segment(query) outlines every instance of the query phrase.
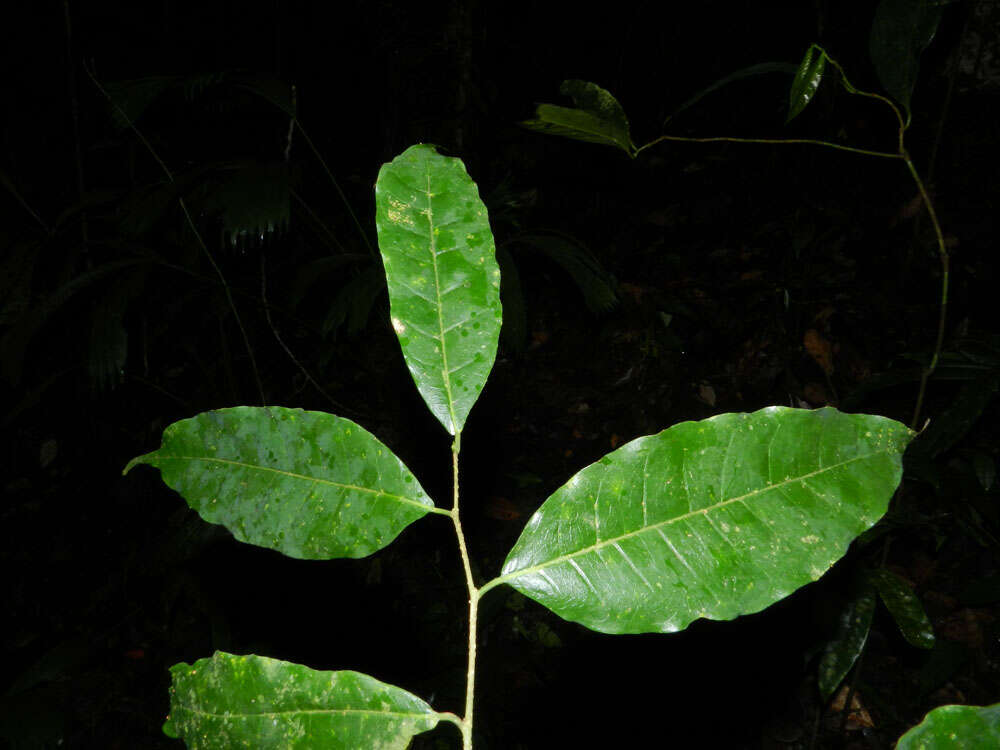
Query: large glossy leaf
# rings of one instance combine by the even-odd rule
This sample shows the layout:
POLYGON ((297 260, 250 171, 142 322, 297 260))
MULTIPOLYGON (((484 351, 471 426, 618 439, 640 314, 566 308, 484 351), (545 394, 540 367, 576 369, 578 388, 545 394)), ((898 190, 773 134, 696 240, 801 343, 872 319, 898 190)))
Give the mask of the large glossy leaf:
POLYGON ((897 743, 896 750, 937 750, 942 747, 951 750, 982 750, 1000 747, 1000 703, 985 707, 957 705, 941 706, 929 712, 921 723, 904 734, 897 743))
POLYGON ((406 691, 355 671, 317 671, 298 664, 253 655, 241 656, 217 651, 211 658, 200 659, 192 665, 181 663, 172 666, 170 715, 162 730, 169 736, 183 739, 191 750, 227 749, 241 747, 307 750, 357 750, 361 748, 405 749, 414 735, 433 729, 442 717, 424 701, 406 691))
POLYGON ((535 119, 520 122, 523 127, 540 132, 619 148, 634 158, 637 150, 631 139, 628 120, 622 107, 612 94, 594 83, 578 80, 565 80, 560 89, 561 93, 572 98, 576 107, 572 108, 549 104, 537 104, 535 119))
POLYGON ((428 407, 451 435, 459 433, 491 370, 495 359, 501 322, 500 275, 486 209, 473 182, 459 159, 440 156, 431 145, 415 145, 381 168, 376 185, 376 220, 380 249, 385 267, 393 326, 400 341, 407 365, 428 407))
POLYGON ((908 114, 910 109, 910 102, 919 69, 919 56, 932 40, 935 34, 942 14, 943 4, 937 0, 881 0, 876 10, 870 33, 869 52, 879 78, 886 91, 902 105, 908 114))
POLYGON ((608 633, 667 632, 681 630, 695 618, 727 619, 762 609, 822 575, 845 552, 850 542, 882 516, 901 477, 901 453, 913 434, 902 424, 883 417, 845 414, 830 408, 814 411, 772 407, 750 414, 725 414, 702 421, 681 423, 656 435, 636 439, 579 472, 551 496, 534 515, 507 558, 500 579, 565 618, 608 633))
POLYGON ((289 408, 244 406, 207 412, 172 424, 164 431, 161 449, 131 460, 123 472, 140 463, 159 467, 164 481, 186 499, 205 521, 226 526, 238 540, 277 550, 295 558, 318 559, 365 556, 389 544, 409 524, 434 508, 431 500, 403 462, 368 431, 348 419, 324 413, 289 408))
POLYGON ((829 700, 852 667, 863 649, 870 630, 876 603, 875 590, 865 586, 858 596, 851 601, 840 614, 837 633, 827 645, 818 669, 818 685, 823 701, 829 700))

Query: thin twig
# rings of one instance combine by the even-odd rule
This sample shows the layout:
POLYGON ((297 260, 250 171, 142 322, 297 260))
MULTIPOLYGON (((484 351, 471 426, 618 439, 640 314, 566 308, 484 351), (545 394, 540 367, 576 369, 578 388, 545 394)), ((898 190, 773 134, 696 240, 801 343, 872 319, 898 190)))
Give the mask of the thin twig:
MULTIPOLYGON (((221 282, 229 305, 232 311, 248 354, 262 405, 266 405, 267 401, 254 354, 248 336, 237 309, 228 283, 221 269, 213 257, 196 226, 183 198, 179 196, 178 201, 190 228, 221 282)), ((156 151, 124 111, 113 99, 87 66, 83 67, 93 83, 124 119, 130 128, 161 168, 171 183, 177 182, 171 171, 158 155, 156 151)))
POLYGON ((296 119, 295 124, 307 144, 323 168, 344 204, 356 227, 372 257, 378 257, 378 254, 369 239, 350 203, 335 177, 318 150, 302 126, 300 121, 296 119))
POLYGON ((340 412, 356 416, 363 417, 368 415, 348 407, 334 399, 312 376, 301 362, 297 358, 283 340, 273 322, 270 312, 270 308, 266 294, 266 275, 264 255, 261 251, 260 258, 261 280, 261 293, 262 305, 267 322, 275 338, 291 360, 300 370, 308 382, 340 412))

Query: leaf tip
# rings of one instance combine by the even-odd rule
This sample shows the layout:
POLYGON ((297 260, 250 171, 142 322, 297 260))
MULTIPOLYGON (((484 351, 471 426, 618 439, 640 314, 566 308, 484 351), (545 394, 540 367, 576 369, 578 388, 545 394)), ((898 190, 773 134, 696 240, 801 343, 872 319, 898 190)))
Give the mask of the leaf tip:
POLYGON ((162 733, 171 739, 179 739, 180 736, 169 715, 161 728, 162 733))

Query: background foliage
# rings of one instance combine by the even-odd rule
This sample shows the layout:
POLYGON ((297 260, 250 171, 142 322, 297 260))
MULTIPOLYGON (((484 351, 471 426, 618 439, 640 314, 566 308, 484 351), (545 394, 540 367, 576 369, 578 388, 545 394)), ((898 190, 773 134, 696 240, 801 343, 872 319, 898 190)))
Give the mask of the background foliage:
MULTIPOLYGON (((463 440, 472 558, 496 571, 529 513, 573 472, 623 442, 679 421, 776 403, 827 404, 907 418, 935 319, 937 267, 911 186, 895 169, 814 150, 668 144, 635 163, 610 150, 544 137, 517 127, 567 79, 596 81, 625 105, 635 142, 647 142, 686 100, 734 71, 770 60, 796 64, 809 41, 822 42, 864 88, 880 87, 869 57, 870 2, 749 5, 709 2, 667 15, 647 4, 568 15, 526 3, 482 4, 466 0, 426 11, 406 3, 344 3, 335 11, 251 3, 236 14, 223 4, 69 4, 69 28, 61 6, 29 5, 12 13, 10 116, 3 121, 0 282, 0 372, 3 378, 3 579, 9 612, 0 726, 12 746, 168 747, 158 728, 166 705, 167 666, 221 649, 262 653, 330 668, 349 665, 423 695, 463 682, 462 587, 448 534, 408 535, 372 558, 315 567, 242 546, 196 520, 153 475, 117 473, 139 445, 153 447, 164 425, 207 409, 267 400, 359 418, 412 467, 432 496, 446 495, 445 441, 417 398, 391 334, 374 248, 372 188, 379 166, 412 142, 434 142, 463 157, 490 208, 494 234, 520 284, 500 292, 523 303, 463 440), (173 174, 168 177, 88 78, 84 63, 134 121, 173 174), (177 205, 184 199, 228 285, 233 304, 177 205), (325 594, 331 590, 358 604, 351 615, 325 594), (252 594, 261 584, 274 593, 266 608, 252 594), (307 129, 288 131, 292 111, 307 129)), ((875 726, 863 729, 859 710, 847 722, 886 742, 941 703, 988 703, 1000 694, 997 660, 997 383, 1000 353, 994 320, 996 164, 994 6, 970 1, 945 6, 937 38, 920 60, 909 148, 929 178, 955 260, 949 348, 924 409, 933 422, 908 456, 908 484, 881 532, 893 534, 886 565, 919 595, 939 637, 928 655, 909 646, 885 610, 875 609, 861 699, 875 726)), ((687 720, 673 734, 727 747, 806 742, 820 708, 815 669, 840 613, 856 596, 850 565, 879 562, 862 546, 849 564, 775 609, 729 624, 703 622, 662 643, 638 636, 608 642, 526 604, 516 592, 485 601, 482 701, 505 707, 483 731, 482 747, 523 734, 545 744, 599 740, 575 719, 592 711, 657 714, 665 702, 687 720), (607 687, 631 669, 674 675, 656 696, 607 687), (523 718, 543 699, 561 719, 553 726, 523 731, 523 718)), ((684 135, 817 135, 877 146, 892 136, 879 109, 826 88, 784 132, 787 81, 769 74, 740 80, 674 115, 666 128, 684 135)), ((838 747, 843 713, 826 712, 818 746, 838 747)), ((457 708, 461 695, 438 693, 434 707, 457 708)))

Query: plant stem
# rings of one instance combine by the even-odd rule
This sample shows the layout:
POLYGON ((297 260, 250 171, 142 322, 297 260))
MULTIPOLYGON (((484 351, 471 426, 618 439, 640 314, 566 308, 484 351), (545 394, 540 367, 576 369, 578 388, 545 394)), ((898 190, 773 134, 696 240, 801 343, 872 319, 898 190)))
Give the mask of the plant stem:
POLYGON ((711 137, 690 137, 682 136, 662 135, 635 150, 637 155, 644 150, 664 141, 690 142, 699 143, 724 142, 767 144, 807 144, 824 146, 842 151, 884 158, 897 159, 902 157, 897 153, 870 150, 847 146, 819 139, 800 138, 792 139, 768 138, 747 138, 723 136, 711 137))
POLYGON ((476 654, 477 628, 477 614, 480 592, 476 587, 472 574, 470 560, 459 514, 459 459, 461 431, 457 431, 452 449, 453 485, 453 506, 450 514, 455 528, 469 595, 468 655, 466 696, 464 716, 460 724, 463 742, 463 750, 472 750, 472 740, 476 654))
POLYGON ((943 344, 946 323, 950 270, 950 258, 946 248, 942 231, 932 202, 923 182, 920 177, 907 152, 903 150, 902 155, 924 203, 935 232, 942 273, 941 295, 940 299, 937 334, 931 360, 927 367, 923 370, 911 424, 911 429, 917 429, 928 380, 936 368, 943 344))

